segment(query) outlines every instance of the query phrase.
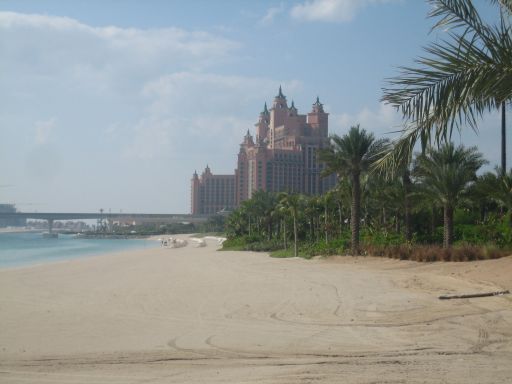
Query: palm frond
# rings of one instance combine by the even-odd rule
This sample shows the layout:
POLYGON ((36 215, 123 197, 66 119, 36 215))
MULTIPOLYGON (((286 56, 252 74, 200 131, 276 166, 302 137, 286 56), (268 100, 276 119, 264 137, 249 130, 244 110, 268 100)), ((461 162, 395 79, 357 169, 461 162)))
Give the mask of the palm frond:
POLYGON ((505 22, 504 12, 509 17, 512 13, 512 0, 498 0, 502 13, 501 22, 496 25, 487 25, 481 18, 471 0, 429 0, 433 8, 429 16, 439 18, 432 28, 448 28, 448 39, 430 45, 425 48, 426 55, 415 60, 415 66, 401 67, 399 75, 387 80, 387 85, 383 90, 382 101, 393 106, 402 113, 404 122, 403 134, 393 145, 393 153, 382 157, 376 166, 381 169, 387 169, 397 164, 399 156, 409 156, 415 143, 420 139, 424 148, 426 143, 433 141, 439 143, 449 141, 454 129, 459 130, 467 126, 477 132, 479 120, 485 112, 496 108, 503 102, 512 100, 512 34, 510 24, 505 22))

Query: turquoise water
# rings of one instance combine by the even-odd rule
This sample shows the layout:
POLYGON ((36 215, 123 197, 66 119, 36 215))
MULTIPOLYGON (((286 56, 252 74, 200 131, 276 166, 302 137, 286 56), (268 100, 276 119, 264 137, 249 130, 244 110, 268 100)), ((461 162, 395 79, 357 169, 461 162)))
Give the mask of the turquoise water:
POLYGON ((0 268, 5 267, 24 266, 64 260, 68 260, 83 257, 124 250, 140 249, 155 247, 160 244, 155 241, 136 239, 90 239, 76 238, 72 235, 61 235, 57 238, 43 238, 41 233, 0 233, 0 268))

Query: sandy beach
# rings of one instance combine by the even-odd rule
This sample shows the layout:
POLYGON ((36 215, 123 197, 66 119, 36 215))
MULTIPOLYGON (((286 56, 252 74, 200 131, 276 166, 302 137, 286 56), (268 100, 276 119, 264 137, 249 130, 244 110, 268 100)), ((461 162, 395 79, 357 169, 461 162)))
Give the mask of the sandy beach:
POLYGON ((468 263, 445 263, 425 264, 368 257, 337 257, 311 260, 271 258, 262 253, 240 252, 217 252, 218 243, 208 239, 206 247, 163 248, 125 252, 39 266, 0 270, 0 383, 381 383, 512 383, 512 295, 482 298, 442 301, 437 298, 441 294, 485 292, 512 288, 512 257, 468 263))

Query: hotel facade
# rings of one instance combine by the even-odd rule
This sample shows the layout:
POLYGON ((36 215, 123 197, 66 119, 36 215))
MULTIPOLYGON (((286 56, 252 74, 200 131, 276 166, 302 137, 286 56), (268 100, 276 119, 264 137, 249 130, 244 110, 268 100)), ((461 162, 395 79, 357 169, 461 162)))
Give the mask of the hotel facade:
POLYGON ((328 145, 328 116, 318 98, 307 115, 299 114, 293 100, 289 107, 281 87, 269 110, 266 104, 255 126, 255 138, 248 130, 241 143, 234 175, 213 175, 208 165, 200 177, 195 171, 191 183, 191 214, 211 214, 236 208, 245 200, 250 199, 255 191, 282 192, 299 193, 311 195, 321 194, 335 186, 335 176, 321 177, 324 164, 318 160, 318 151, 328 145))

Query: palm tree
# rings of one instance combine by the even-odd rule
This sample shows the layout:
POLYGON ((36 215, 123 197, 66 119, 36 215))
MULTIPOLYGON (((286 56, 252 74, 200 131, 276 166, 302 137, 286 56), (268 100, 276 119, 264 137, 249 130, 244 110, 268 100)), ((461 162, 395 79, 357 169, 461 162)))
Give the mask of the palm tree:
MULTIPOLYGON (((502 169, 506 171, 505 104, 512 100, 512 29, 507 21, 512 13, 512 0, 495 0, 491 2, 498 5, 501 17, 498 25, 491 25, 482 20, 471 0, 428 0, 434 8, 428 16, 441 18, 432 28, 449 29, 448 40, 434 43, 424 49, 429 56, 416 59, 417 67, 402 67, 398 76, 388 80, 388 87, 384 89, 383 101, 396 107, 404 117, 405 127, 393 150, 400 158, 411 154, 416 141, 421 140, 424 149, 428 141, 434 139, 439 143, 448 139, 453 128, 461 129, 466 125, 477 131, 477 121, 485 112, 498 108, 502 108, 502 169)), ((395 156, 389 155, 383 158, 381 164, 384 169, 392 167, 395 156)))
MULTIPOLYGON (((408 242, 412 241, 412 228, 411 217, 412 213, 411 198, 413 187, 413 181, 411 180, 410 167, 412 160, 412 152, 408 151, 401 156, 397 153, 393 151, 391 146, 386 146, 385 151, 389 154, 384 156, 388 156, 388 159, 391 159, 392 166, 384 172, 379 172, 383 175, 393 180, 399 179, 403 189, 402 198, 404 213, 404 232, 405 238, 408 242)), ((373 168, 379 171, 383 170, 378 168, 380 165, 378 161, 373 168)))
POLYGON ((507 210, 509 215, 509 224, 512 228, 512 168, 507 172, 505 172, 501 169, 496 173, 500 175, 498 178, 498 182, 496 188, 491 192, 491 196, 495 199, 507 210))
POLYGON ((227 220, 226 227, 226 231, 229 236, 240 236, 244 234, 247 226, 246 219, 244 212, 240 209, 236 209, 236 210, 232 212, 229 216, 227 220))
POLYGON ((367 201, 368 208, 371 217, 374 218, 372 222, 373 226, 378 226, 387 231, 394 225, 396 233, 400 233, 402 212, 404 215, 404 222, 406 221, 405 218, 404 202, 406 198, 405 190, 399 179, 395 178, 389 180, 375 174, 371 174, 368 184, 369 191, 367 201))
POLYGON ((304 209, 303 211, 306 222, 309 226, 309 237, 310 241, 315 242, 318 238, 319 234, 320 220, 322 209, 321 196, 303 196, 304 209))
POLYGON ((289 216, 287 207, 281 203, 282 195, 279 195, 277 199, 278 199, 273 211, 272 214, 273 217, 279 219, 279 223, 278 234, 282 229, 283 239, 283 247, 286 251, 287 247, 287 219, 289 216))
POLYGON ((256 212, 256 208, 252 199, 248 200, 243 201, 239 209, 241 213, 242 216, 247 219, 248 224, 247 226, 248 230, 248 234, 249 236, 253 235, 253 224, 256 220, 255 221, 256 212))
POLYGON ((345 222, 344 217, 346 217, 347 209, 350 205, 351 199, 351 186, 346 178, 339 178, 338 183, 330 192, 332 192, 336 201, 338 209, 339 233, 341 236, 344 231, 345 227, 345 222))
POLYGON ((339 179, 345 177, 349 177, 352 188, 351 217, 351 242, 352 254, 356 255, 360 253, 359 241, 361 210, 361 185, 360 180, 362 173, 366 172, 372 164, 377 158, 377 154, 382 152, 382 148, 385 142, 382 140, 375 140, 374 135, 361 128, 357 125, 350 128, 349 132, 341 137, 333 134, 330 138, 330 146, 320 152, 320 160, 324 162, 326 166, 323 172, 324 176, 332 174, 337 174, 339 179))
POLYGON ((455 148, 452 143, 447 143, 437 149, 431 147, 426 150, 425 154, 419 155, 416 159, 413 173, 417 178, 423 194, 438 201, 443 206, 444 216, 444 233, 443 246, 447 248, 451 247, 453 240, 453 218, 454 210, 460 200, 463 196, 470 184, 476 180, 476 172, 482 165, 486 163, 481 154, 477 151, 476 147, 466 148, 462 146, 455 148))
POLYGON ((251 203, 254 208, 253 211, 257 219, 258 227, 258 231, 261 236, 266 230, 267 239, 270 240, 272 236, 272 216, 271 214, 275 207, 276 203, 276 199, 274 194, 262 190, 254 191, 252 198, 250 199, 251 203))
POLYGON ((505 175, 501 168, 497 167, 494 173, 488 172, 479 177, 477 187, 475 192, 482 198, 489 199, 495 202, 507 212, 509 216, 509 225, 512 226, 512 168, 505 175))
POLYGON ((320 197, 320 200, 323 205, 324 213, 324 226, 323 224, 324 229, 325 243, 327 244, 329 240, 329 234, 332 229, 332 225, 329 219, 329 211, 335 211, 334 202, 335 204, 335 191, 331 190, 326 192, 323 196, 320 197))
POLYGON ((284 209, 290 214, 291 214, 293 219, 294 241, 294 256, 297 257, 298 255, 298 251, 297 247, 298 243, 298 234, 297 225, 299 210, 301 206, 301 196, 297 194, 289 194, 285 192, 279 193, 279 202, 284 209))

